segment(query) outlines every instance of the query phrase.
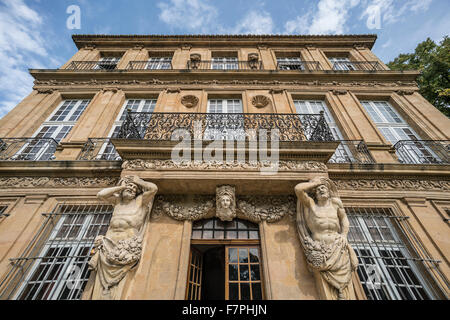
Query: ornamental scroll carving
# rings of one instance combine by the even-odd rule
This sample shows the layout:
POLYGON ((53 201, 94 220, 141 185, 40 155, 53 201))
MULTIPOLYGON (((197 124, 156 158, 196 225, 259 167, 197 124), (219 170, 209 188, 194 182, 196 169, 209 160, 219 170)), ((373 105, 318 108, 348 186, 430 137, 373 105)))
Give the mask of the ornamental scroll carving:
POLYGON ((338 189, 345 190, 416 190, 436 190, 445 191, 450 190, 450 181, 440 181, 412 179, 409 180, 405 179, 394 179, 390 180, 372 179, 360 179, 358 180, 335 180, 335 183, 338 189))
MULTIPOLYGON (((123 163, 122 168, 128 170, 207 170, 240 171, 259 171, 263 168, 267 168, 271 167, 271 163, 258 162, 254 163, 233 161, 234 162, 203 162, 199 163, 192 161, 188 161, 179 163, 175 163, 170 160, 130 160, 123 163)), ((280 160, 278 170, 281 171, 302 171, 327 172, 328 168, 324 163, 313 161, 304 161, 280 160)))
MULTIPOLYGON (((210 218, 216 216, 216 197, 213 195, 161 195, 156 197, 152 213, 152 218, 158 218, 165 215, 180 221, 186 220, 193 221, 210 218)), ((257 223, 264 221, 270 222, 275 222, 280 220, 286 216, 294 217, 295 213, 295 198, 292 196, 239 196, 236 200, 236 217, 248 220, 252 222, 257 223)))
POLYGON ((0 178, 0 188, 32 188, 36 187, 55 188, 73 187, 74 188, 80 187, 85 188, 93 188, 104 187, 114 185, 118 182, 118 178, 105 177, 103 178, 79 177, 60 178, 38 177, 13 177, 9 178, 0 178))

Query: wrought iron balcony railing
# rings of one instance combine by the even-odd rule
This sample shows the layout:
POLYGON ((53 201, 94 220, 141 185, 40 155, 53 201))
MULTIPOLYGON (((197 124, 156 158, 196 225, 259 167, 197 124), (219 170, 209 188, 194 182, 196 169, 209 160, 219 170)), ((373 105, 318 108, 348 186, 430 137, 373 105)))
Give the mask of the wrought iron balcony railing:
POLYGON ((51 138, 2 138, 0 141, 0 160, 5 161, 43 161, 54 160, 54 154, 58 145, 57 141, 51 138))
POLYGON ((117 62, 101 61, 72 61, 67 67, 66 69, 69 70, 115 70, 117 67, 117 62))
POLYGON ((162 140, 170 141, 173 133, 178 129, 183 129, 187 131, 192 139, 212 140, 225 139, 235 140, 254 139, 256 135, 260 134, 262 129, 266 129, 268 140, 273 129, 279 129, 279 141, 335 141, 323 114, 276 114, 224 113, 219 114, 205 113, 158 113, 128 112, 117 138, 128 139, 162 140))
POLYGON ((173 69, 171 61, 164 61, 160 62, 160 61, 155 62, 149 61, 130 61, 128 64, 127 69, 130 70, 169 70, 173 69))
POLYGON ((232 61, 228 62, 214 61, 204 61, 206 60, 199 61, 195 61, 189 60, 187 64, 187 69, 192 70, 225 70, 223 71, 230 70, 263 70, 263 66, 261 61, 232 61))
POLYGON ((334 62, 333 65, 332 69, 336 71, 371 71, 384 70, 380 63, 377 61, 346 61, 348 62, 342 61, 338 61, 340 62, 334 62))
POLYGON ((317 71, 322 70, 320 63, 316 61, 285 61, 281 62, 277 62, 277 70, 288 70, 307 71, 317 71))
POLYGON ((121 160, 121 158, 117 152, 114 146, 110 141, 110 138, 90 138, 84 146, 82 152, 77 160, 121 160))
POLYGON ((394 148, 399 159, 399 162, 405 164, 450 164, 450 140, 431 141, 421 140, 401 140, 394 145, 394 148))
POLYGON ((360 140, 342 140, 336 151, 328 163, 352 163, 367 164, 371 164, 375 163, 375 162, 370 153, 364 141, 360 140))

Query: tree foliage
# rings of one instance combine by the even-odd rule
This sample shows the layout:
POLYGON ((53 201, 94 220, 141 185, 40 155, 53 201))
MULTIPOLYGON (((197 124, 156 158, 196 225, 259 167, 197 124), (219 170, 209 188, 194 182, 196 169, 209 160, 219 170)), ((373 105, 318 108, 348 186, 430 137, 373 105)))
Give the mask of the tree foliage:
POLYGON ((420 92, 427 100, 448 117, 450 117, 450 82, 449 78, 450 64, 450 38, 446 35, 443 40, 438 44, 429 38, 418 44, 414 53, 406 54, 401 54, 392 61, 387 64, 391 70, 419 70, 421 73, 417 80, 420 92))

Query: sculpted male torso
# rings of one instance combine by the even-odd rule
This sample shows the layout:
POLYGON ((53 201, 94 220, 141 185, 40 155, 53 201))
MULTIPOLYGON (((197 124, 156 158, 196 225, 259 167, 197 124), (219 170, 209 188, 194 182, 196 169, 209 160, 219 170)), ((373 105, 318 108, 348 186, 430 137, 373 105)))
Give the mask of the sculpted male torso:
POLYGON ((321 180, 317 179, 310 182, 300 184, 296 186, 295 191, 299 199, 306 208, 305 212, 306 214, 305 218, 308 229, 310 230, 312 239, 316 241, 322 241, 328 244, 333 243, 337 234, 341 233, 346 237, 348 230, 348 220, 341 201, 337 198, 332 198, 328 188, 321 180), (317 204, 307 193, 307 191, 315 188, 315 196, 317 200, 317 204))
POLYGON ((128 239, 138 234, 144 222, 147 211, 147 206, 157 192, 157 187, 152 183, 143 181, 137 177, 132 177, 119 186, 102 190, 97 196, 113 204, 114 204, 114 211, 110 222, 110 226, 105 236, 115 241, 128 239), (144 191, 138 195, 138 187, 144 191))

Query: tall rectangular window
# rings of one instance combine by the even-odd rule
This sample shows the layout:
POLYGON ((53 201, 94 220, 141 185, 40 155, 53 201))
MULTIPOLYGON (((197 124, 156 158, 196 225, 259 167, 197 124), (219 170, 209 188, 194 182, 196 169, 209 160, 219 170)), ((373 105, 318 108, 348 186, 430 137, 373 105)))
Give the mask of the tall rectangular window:
POLYGON ((329 60, 332 64, 332 66, 333 70, 346 71, 352 71, 357 70, 354 64, 346 57, 330 57, 329 60))
POLYGON ((424 268, 418 255, 406 241, 407 237, 403 233, 403 229, 400 223, 405 217, 395 216, 393 210, 389 208, 357 207, 350 207, 346 209, 350 224, 348 239, 357 254, 359 262, 358 274, 367 297, 371 300, 421 300, 432 299, 433 295, 423 273, 424 268))
POLYGON ((43 161, 52 159, 57 146, 69 133, 89 104, 91 100, 85 99, 81 100, 67 100, 63 101, 53 114, 45 121, 32 137, 33 139, 26 143, 14 157, 16 160, 26 160, 43 161))
POLYGON ((101 70, 113 70, 117 68, 117 64, 119 63, 120 59, 119 57, 102 57, 97 64, 94 69, 101 70))
POLYGON ((278 70, 305 70, 305 67, 300 57, 281 57, 277 59, 278 70))
POLYGON ((209 140, 219 140, 223 139, 228 140, 240 140, 245 139, 244 120, 242 102, 240 99, 208 99, 208 114, 206 118, 206 127, 204 135, 204 139, 209 140))
POLYGON ((173 69, 172 68, 172 63, 171 65, 172 59, 171 57, 151 57, 150 59, 149 57, 148 63, 146 69, 159 70, 173 69))
POLYGON ((239 69, 238 62, 238 58, 236 57, 213 57, 211 63, 211 69, 216 70, 237 70, 239 69))
POLYGON ((79 300, 89 278, 88 264, 93 247, 95 238, 106 233, 113 210, 113 206, 98 204, 65 204, 57 206, 53 212, 48 215, 38 234, 30 245, 33 249, 27 255, 13 260, 16 272, 11 280, 2 287, 2 297, 9 299, 26 300, 79 300), (3 296, 6 292, 10 296, 3 296))

